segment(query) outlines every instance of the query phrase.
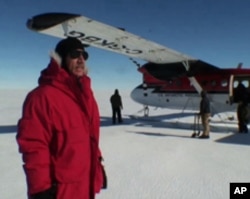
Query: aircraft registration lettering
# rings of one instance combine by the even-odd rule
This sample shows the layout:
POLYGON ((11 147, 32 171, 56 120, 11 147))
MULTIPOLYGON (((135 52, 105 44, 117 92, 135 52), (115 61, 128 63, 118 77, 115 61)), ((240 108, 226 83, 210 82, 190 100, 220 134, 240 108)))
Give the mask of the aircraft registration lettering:
POLYGON ((124 45, 121 46, 114 42, 110 42, 104 39, 94 36, 86 36, 84 33, 76 31, 71 31, 65 36, 74 37, 75 37, 84 42, 88 43, 92 43, 96 45, 106 47, 115 50, 123 51, 128 54, 139 54, 143 53, 143 51, 138 49, 130 49, 128 48, 124 45))

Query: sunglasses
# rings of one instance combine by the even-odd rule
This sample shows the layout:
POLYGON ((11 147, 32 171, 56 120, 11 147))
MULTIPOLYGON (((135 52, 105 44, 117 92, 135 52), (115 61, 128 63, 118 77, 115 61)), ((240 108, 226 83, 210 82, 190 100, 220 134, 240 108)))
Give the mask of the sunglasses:
POLYGON ((84 56, 83 57, 86 61, 88 58, 88 53, 84 51, 74 50, 72 51, 70 51, 69 54, 70 58, 73 59, 79 58, 80 56, 84 56))

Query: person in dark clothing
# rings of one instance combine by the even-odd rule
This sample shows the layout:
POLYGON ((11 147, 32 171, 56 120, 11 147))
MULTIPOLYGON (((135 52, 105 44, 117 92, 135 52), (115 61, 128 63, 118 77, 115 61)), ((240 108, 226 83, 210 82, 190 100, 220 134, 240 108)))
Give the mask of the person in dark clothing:
POLYGON ((234 98, 234 102, 239 102, 247 100, 247 90, 243 83, 241 82, 239 82, 239 83, 236 89, 235 88, 234 98))
POLYGON ((248 121, 248 112, 247 103, 243 101, 240 101, 238 105, 237 110, 238 125, 238 129, 239 133, 248 133, 248 129, 247 125, 248 121))
POLYGON ((209 124, 209 119, 211 115, 210 107, 210 103, 206 93, 207 92, 203 90, 201 93, 201 99, 202 97, 200 104, 200 110, 199 114, 201 118, 203 128, 203 132, 201 136, 198 138, 203 138, 201 139, 207 138, 205 139, 209 138, 210 127, 209 124))
POLYGON ((247 106, 248 102, 248 97, 247 90, 243 83, 241 82, 240 81, 235 91, 234 96, 234 102, 238 102, 237 110, 238 128, 238 132, 241 133, 247 133, 248 131, 247 125, 248 121, 248 110, 247 106))
POLYGON ((115 125, 118 118, 118 123, 122 123, 121 109, 123 109, 122 100, 120 94, 119 96, 119 92, 118 89, 115 89, 114 93, 110 98, 110 100, 112 108, 112 119, 113 125, 114 123, 115 125))

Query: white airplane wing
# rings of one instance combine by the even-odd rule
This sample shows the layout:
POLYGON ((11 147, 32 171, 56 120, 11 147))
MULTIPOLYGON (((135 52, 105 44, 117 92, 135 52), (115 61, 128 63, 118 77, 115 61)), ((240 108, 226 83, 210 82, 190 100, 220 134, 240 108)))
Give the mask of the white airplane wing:
POLYGON ((104 24, 83 16, 74 14, 62 13, 44 13, 46 14, 37 15, 33 17, 27 21, 27 27, 32 30, 40 33, 49 35, 61 38, 72 37, 77 37, 84 44, 111 51, 125 55, 131 57, 139 58, 146 61, 156 63, 169 63, 180 62, 190 60, 197 60, 191 57, 175 51, 151 41, 149 41, 138 36, 114 27, 104 24))

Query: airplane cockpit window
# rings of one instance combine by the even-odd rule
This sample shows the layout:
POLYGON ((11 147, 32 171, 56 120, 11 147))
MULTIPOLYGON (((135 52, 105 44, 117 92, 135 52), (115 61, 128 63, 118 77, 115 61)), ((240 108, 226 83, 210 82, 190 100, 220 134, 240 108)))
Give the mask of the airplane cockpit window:
POLYGON ((228 81, 225 79, 224 78, 221 82, 221 86, 223 87, 227 87, 228 85, 228 81))

